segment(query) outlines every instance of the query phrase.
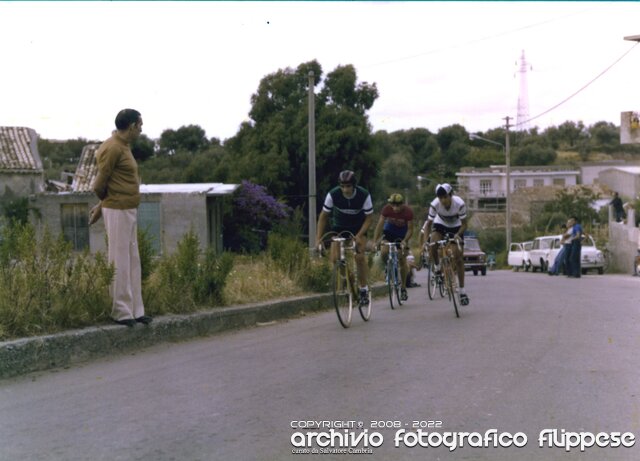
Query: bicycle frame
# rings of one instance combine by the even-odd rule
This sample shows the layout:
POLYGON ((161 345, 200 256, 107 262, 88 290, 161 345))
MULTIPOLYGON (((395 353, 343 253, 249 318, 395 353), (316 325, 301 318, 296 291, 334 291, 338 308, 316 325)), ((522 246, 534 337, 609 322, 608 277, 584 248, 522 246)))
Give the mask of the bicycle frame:
POLYGON ((388 287, 390 305, 392 309, 395 309, 394 302, 394 297, 395 297, 397 306, 402 306, 401 289, 402 285, 399 261, 398 243, 394 242, 382 242, 381 244, 386 246, 389 248, 389 252, 385 269, 385 281, 388 287))
POLYGON ((458 251, 462 251, 458 239, 450 239, 447 235, 445 239, 434 242, 428 245, 436 245, 440 262, 444 286, 448 295, 449 300, 453 303, 456 317, 459 317, 458 304, 459 300, 457 290, 457 271, 456 260, 452 246, 453 244, 457 245, 458 251))
POLYGON ((331 239, 332 245, 337 244, 338 248, 338 256, 334 263, 332 279, 334 305, 340 323, 344 328, 348 328, 351 324, 354 300, 358 300, 358 308, 364 321, 368 321, 371 313, 371 294, 369 293, 368 303, 364 304, 360 303, 360 295, 357 286, 357 266, 355 263, 356 243, 353 235, 349 233, 345 236, 336 235, 335 233, 330 233, 323 236, 323 240, 329 235, 333 236, 331 239))

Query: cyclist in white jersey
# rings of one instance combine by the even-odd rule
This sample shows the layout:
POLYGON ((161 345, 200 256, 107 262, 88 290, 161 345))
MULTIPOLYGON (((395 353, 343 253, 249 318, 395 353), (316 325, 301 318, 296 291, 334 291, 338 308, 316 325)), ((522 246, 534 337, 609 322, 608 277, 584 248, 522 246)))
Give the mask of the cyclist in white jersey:
MULTIPOLYGON (((426 239, 431 242, 442 240, 446 235, 459 241, 464 246, 463 234, 467 227, 467 215, 465 202, 458 196, 454 195, 451 185, 445 183, 436 185, 436 197, 429 205, 428 217, 423 226, 420 236, 420 247, 422 248, 426 239)), ((459 283, 460 304, 465 305, 469 304, 469 298, 465 292, 464 283, 465 270, 462 252, 458 250, 457 246, 454 246, 454 255, 459 283)), ((434 262, 435 271, 439 272, 439 261, 436 246, 430 246, 430 256, 434 262)))

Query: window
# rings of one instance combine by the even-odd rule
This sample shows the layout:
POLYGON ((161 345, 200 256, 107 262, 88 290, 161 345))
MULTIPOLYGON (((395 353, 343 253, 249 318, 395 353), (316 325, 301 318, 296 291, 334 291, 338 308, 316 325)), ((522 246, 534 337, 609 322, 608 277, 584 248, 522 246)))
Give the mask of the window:
POLYGON ((533 180, 533 186, 536 187, 543 187, 544 185, 544 180, 538 178, 533 180))
POLYGON ((559 186, 565 186, 565 178, 554 178, 553 180, 553 184, 559 186))
POLYGON ((526 179, 515 179, 514 182, 514 190, 518 190, 518 189, 526 187, 527 183, 526 184, 526 179))
POLYGON ((486 179, 484 180, 480 180, 480 192, 483 194, 487 194, 493 192, 493 186, 492 188, 493 181, 491 180, 486 179))
POLYGON ((137 216, 138 218, 138 230, 145 232, 147 237, 150 241, 152 247, 156 254, 161 254, 161 234, 160 211, 160 202, 141 202, 138 208, 137 216))
POLYGON ((62 233, 64 239, 72 244, 73 249, 79 251, 89 247, 89 235, 88 214, 89 212, 87 203, 73 203, 71 204, 61 204, 61 211, 62 233))

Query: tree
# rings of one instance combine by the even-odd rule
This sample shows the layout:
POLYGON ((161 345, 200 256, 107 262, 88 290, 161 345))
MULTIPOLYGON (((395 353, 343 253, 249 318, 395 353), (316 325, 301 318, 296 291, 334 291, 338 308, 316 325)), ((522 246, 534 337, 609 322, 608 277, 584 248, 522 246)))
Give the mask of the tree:
POLYGON ((155 142, 142 133, 136 140, 134 140, 131 146, 131 150, 134 157, 137 161, 142 162, 150 158, 154 155, 155 147, 156 146, 155 142))
POLYGON ((584 224, 590 223, 598 218, 598 214, 595 209, 590 205, 600 198, 599 194, 584 186, 578 186, 569 190, 561 190, 556 193, 556 200, 545 205, 545 212, 550 213, 557 213, 564 216, 566 219, 574 215, 584 224))
POLYGON ((250 121, 243 123, 236 135, 225 142, 225 162, 230 182, 245 179, 265 186, 271 194, 285 198, 292 207, 306 206, 308 190, 308 76, 311 70, 314 74, 314 86, 324 83, 323 88, 315 95, 316 141, 316 172, 318 196, 323 196, 335 183, 339 171, 346 168, 354 169, 363 182, 376 178, 379 162, 371 152, 371 130, 366 113, 372 106, 378 94, 375 84, 358 83, 354 67, 350 65, 340 66, 323 78, 321 65, 316 60, 301 64, 296 69, 286 68, 266 76, 261 80, 257 91, 251 98, 250 121))
POLYGON ((169 129, 162 132, 159 141, 159 155, 172 155, 179 151, 186 151, 191 153, 195 153, 206 149, 209 145, 209 140, 207 139, 205 130, 197 125, 180 126, 177 130, 169 129))

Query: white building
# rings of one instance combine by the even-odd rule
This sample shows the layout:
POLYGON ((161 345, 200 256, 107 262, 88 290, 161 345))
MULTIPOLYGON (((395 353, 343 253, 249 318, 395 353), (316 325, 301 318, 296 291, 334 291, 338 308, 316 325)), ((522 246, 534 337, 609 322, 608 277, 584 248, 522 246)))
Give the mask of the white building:
MULTIPOLYGON (((479 211, 488 211, 501 210, 505 208, 507 187, 506 166, 500 165, 487 168, 479 168, 467 167, 455 174, 458 178, 458 192, 466 201, 469 209, 479 211)), ((567 187, 576 185, 580 176, 580 170, 552 166, 528 167, 519 166, 510 168, 509 190, 510 194, 522 188, 553 186, 567 187)))

